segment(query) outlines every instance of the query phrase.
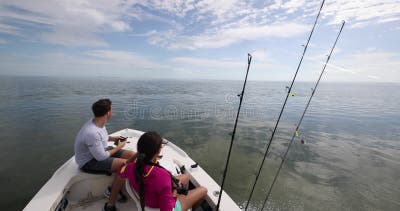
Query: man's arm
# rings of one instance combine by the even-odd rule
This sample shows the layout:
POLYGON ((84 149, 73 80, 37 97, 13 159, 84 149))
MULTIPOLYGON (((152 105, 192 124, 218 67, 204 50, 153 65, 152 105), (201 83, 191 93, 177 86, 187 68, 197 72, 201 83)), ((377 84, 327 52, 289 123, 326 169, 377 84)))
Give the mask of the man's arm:
POLYGON ((105 160, 107 158, 111 156, 121 149, 125 146, 125 143, 119 141, 118 145, 114 148, 108 151, 106 151, 103 147, 102 143, 101 138, 98 134, 91 134, 87 136, 86 143, 88 147, 90 152, 95 159, 99 161, 105 160))
POLYGON ((88 148, 91 154, 96 160, 100 161, 104 160, 110 156, 109 152, 105 151, 101 142, 95 139, 96 140, 91 140, 88 144, 88 148))
POLYGON ((122 136, 109 136, 108 142, 109 141, 110 142, 114 142, 118 141, 121 137, 122 136))

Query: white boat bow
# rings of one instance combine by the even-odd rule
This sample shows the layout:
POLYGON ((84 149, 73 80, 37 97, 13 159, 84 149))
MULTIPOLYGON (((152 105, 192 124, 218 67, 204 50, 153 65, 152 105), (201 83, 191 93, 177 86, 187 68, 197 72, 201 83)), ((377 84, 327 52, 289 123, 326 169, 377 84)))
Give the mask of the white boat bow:
MULTIPOLYGON (((106 200, 103 194, 107 187, 111 185, 115 174, 111 176, 85 173, 80 170, 75 162, 74 156, 56 171, 53 175, 32 199, 23 210, 28 211, 79 210, 101 210, 106 200)), ((163 156, 160 161, 160 164, 171 172, 175 172, 175 167, 184 165, 188 174, 189 174, 191 183, 195 186, 204 186, 209 190, 206 198, 206 202, 213 211, 215 209, 218 199, 218 193, 220 186, 199 166, 192 168, 191 166, 196 163, 184 151, 174 144, 167 140, 168 142, 162 151, 163 156)), ((128 142, 123 149, 136 150, 136 144, 139 137, 145 132, 131 129, 124 129, 110 135, 117 136, 119 135, 128 137, 128 142)), ((220 207, 220 211, 235 211, 240 209, 236 203, 231 199, 227 193, 223 192, 220 207)), ((117 205, 120 210, 137 210, 134 200, 130 199, 127 203, 117 205)))

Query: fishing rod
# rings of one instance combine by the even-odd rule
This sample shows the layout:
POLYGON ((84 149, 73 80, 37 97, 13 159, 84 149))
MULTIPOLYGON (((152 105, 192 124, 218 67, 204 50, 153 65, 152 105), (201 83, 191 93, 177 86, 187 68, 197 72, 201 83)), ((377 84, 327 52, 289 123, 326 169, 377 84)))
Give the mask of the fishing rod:
POLYGON ((270 195, 273 187, 279 175, 281 169, 286 159, 288 153, 293 142, 295 137, 299 137, 299 128, 305 115, 308 108, 318 86, 322 76, 324 73, 327 65, 331 57, 333 51, 341 34, 343 28, 345 24, 345 21, 343 21, 339 32, 333 45, 324 65, 324 66, 314 87, 313 89, 312 87, 312 92, 307 104, 298 123, 290 141, 285 153, 283 157, 280 165, 275 175, 272 183, 269 189, 266 197, 263 203, 262 210, 261 208, 262 211, 264 207, 269 198, 270 195))
POLYGON ((265 152, 260 166, 257 174, 250 194, 245 207, 245 211, 247 210, 251 199, 254 192, 255 187, 258 180, 267 155, 271 145, 273 139, 277 128, 281 118, 282 114, 287 102, 289 95, 291 95, 291 91, 296 78, 301 65, 305 54, 312 36, 318 20, 325 1, 326 0, 322 0, 322 2, 317 15, 310 34, 308 38, 307 42, 304 48, 300 61, 298 65, 294 76, 291 82, 290 88, 289 86, 287 90, 288 91, 283 105, 280 112, 279 116, 269 141, 265 152))
POLYGON ((231 140, 226 162, 223 174, 222 182, 220 188, 217 206, 216 205, 216 210, 218 211, 219 209, 222 193, 225 180, 229 163, 234 139, 235 137, 236 130, 240 112, 241 107, 245 90, 249 70, 252 58, 251 54, 249 52, 248 54, 248 64, 245 78, 242 90, 240 94, 238 94, 239 100, 239 105, 235 122, 233 130, 231 137, 231 140))

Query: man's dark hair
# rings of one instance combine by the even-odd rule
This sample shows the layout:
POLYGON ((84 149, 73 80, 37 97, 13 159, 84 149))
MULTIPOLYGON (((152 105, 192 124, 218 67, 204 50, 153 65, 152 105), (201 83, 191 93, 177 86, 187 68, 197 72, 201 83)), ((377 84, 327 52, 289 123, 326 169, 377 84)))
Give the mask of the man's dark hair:
POLYGON ((112 104, 111 100, 107 99, 101 99, 97 101, 92 105, 92 110, 95 117, 101 117, 105 115, 105 114, 111 110, 111 104, 112 104))

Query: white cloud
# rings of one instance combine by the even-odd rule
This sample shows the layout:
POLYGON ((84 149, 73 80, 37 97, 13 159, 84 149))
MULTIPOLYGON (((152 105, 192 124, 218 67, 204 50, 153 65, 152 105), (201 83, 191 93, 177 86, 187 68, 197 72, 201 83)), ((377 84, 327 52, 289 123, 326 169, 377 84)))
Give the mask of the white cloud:
POLYGON ((162 69, 166 67, 157 63, 146 57, 132 52, 124 51, 99 50, 93 50, 85 53, 88 56, 100 61, 102 63, 109 64, 112 66, 117 67, 130 68, 151 69, 162 69))
POLYGON ((195 1, 193 0, 168 0, 160 1, 154 0, 151 0, 147 1, 138 1, 138 4, 147 7, 151 9, 165 12, 181 18, 186 16, 187 12, 192 10, 195 9, 195 1))
POLYGON ((325 6, 323 10, 323 15, 330 20, 331 23, 339 23, 343 20, 346 20, 351 26, 356 27, 361 27, 365 26, 369 24, 373 24, 396 21, 400 18, 400 0, 359 0, 355 1, 341 0, 337 0, 335 1, 327 1, 325 6))
POLYGON ((180 49, 187 49, 191 50, 203 48, 219 48, 234 44, 244 40, 254 40, 273 37, 282 38, 290 37, 302 34, 310 28, 306 25, 294 23, 283 23, 281 24, 258 26, 247 26, 224 29, 219 30, 215 32, 189 36, 185 35, 178 35, 172 31, 163 32, 153 35, 149 40, 150 44, 166 47, 173 50, 180 49))
POLYGON ((257 49, 252 52, 249 53, 252 55, 254 61, 261 62, 266 62, 272 60, 269 57, 269 56, 266 50, 264 49, 257 49))
MULTIPOLYGON (((171 66, 178 67, 177 70, 181 70, 182 73, 188 75, 190 74, 197 78, 232 80, 242 80, 244 76, 247 65, 247 55, 243 55, 238 59, 219 59, 200 57, 174 57, 170 59, 171 66)), ((285 80, 291 76, 291 72, 289 75, 286 70, 289 68, 286 64, 278 64, 271 60, 260 60, 255 57, 253 57, 252 63, 250 69, 249 80, 285 80)), ((264 52, 259 50, 255 52, 264 52)))
POLYGON ((305 0, 291 0, 287 2, 282 5, 282 8, 286 9, 287 14, 288 13, 292 13, 298 10, 306 3, 305 0))
POLYGON ((141 33, 129 34, 129 36, 136 37, 148 37, 153 35, 157 33, 157 30, 151 30, 144 33, 141 33))
POLYGON ((0 33, 6 33, 16 35, 25 33, 18 33, 24 31, 24 25, 29 25, 37 29, 35 34, 25 34, 26 37, 40 39, 46 42, 68 46, 86 46, 103 47, 108 45, 99 35, 104 33, 113 32, 125 32, 133 30, 130 24, 131 18, 136 18, 139 20, 154 20, 171 25, 174 29, 183 27, 174 21, 152 14, 152 12, 161 14, 166 13, 174 16, 181 17, 185 16, 188 11, 194 9, 194 1, 152 1, 121 0, 111 1, 107 0, 85 1, 73 1, 65 0, 55 1, 37 0, 33 1, 13 0, 5 0, 0 2, 0 33), (141 9, 141 7, 146 7, 147 11, 141 9), (15 23, 21 23, 22 25, 15 25, 15 23))
POLYGON ((333 59, 332 63, 327 70, 328 74, 327 79, 337 81, 377 81, 375 80, 390 82, 400 82, 400 62, 399 60, 400 56, 398 53, 388 52, 371 52, 367 51, 365 52, 352 54, 344 57, 343 58, 333 59))
MULTIPOLYGON (((327 75, 323 80, 332 81, 368 81, 391 82, 400 82, 400 54, 396 52, 391 52, 379 50, 375 47, 368 47, 360 52, 337 53, 342 51, 340 50, 335 50, 328 64, 325 72, 327 75)), ((305 58, 301 72, 303 73, 298 76, 304 80, 310 80, 318 75, 326 61, 327 57, 327 53, 320 52, 305 57, 305 58)))
POLYGON ((19 36, 20 34, 19 29, 16 27, 0 23, 0 33, 6 34, 17 35, 19 36))
MULTIPOLYGON (((400 0, 357 0, 353 1, 345 0, 336 0, 334 1, 326 1, 322 10, 322 18, 326 19, 331 24, 339 24, 345 19, 349 26, 354 27, 362 27, 369 26, 372 24, 376 24, 399 21, 400 15, 400 0)), ((276 12, 291 14, 298 11, 301 14, 295 15, 294 19, 301 20, 315 16, 321 3, 321 0, 291 0, 287 1, 277 0, 266 8, 270 13, 278 13, 276 12)))
POLYGON ((108 43, 94 35, 94 34, 87 31, 83 29, 81 31, 77 30, 70 30, 66 28, 64 29, 60 29, 52 33, 46 33, 40 36, 42 40, 43 39, 50 43, 63 45, 68 47, 75 46, 89 46, 104 47, 108 46, 108 43))
POLYGON ((377 80, 381 78, 380 77, 373 75, 367 75, 367 77, 373 79, 377 80))
MULTIPOLYGON (((307 1, 301 0, 296 0, 284 1, 278 0, 271 4, 267 3, 263 6, 254 7, 250 1, 214 1, 204 0, 195 3, 195 10, 191 11, 194 14, 185 16, 189 21, 189 26, 205 24, 208 26, 202 31, 188 34, 184 29, 182 32, 176 31, 165 31, 151 37, 148 41, 152 44, 162 46, 171 49, 184 49, 219 48, 238 43, 247 40, 255 40, 267 37, 292 37, 304 33, 310 29, 306 28, 313 19, 318 11, 321 2, 318 0, 307 1), (279 30, 286 29, 289 33, 279 30), (295 31, 299 33, 290 33, 295 31)), ((353 27, 359 27, 366 26, 372 23, 376 24, 396 21, 400 16, 400 4, 398 0, 391 0, 379 1, 375 0, 359 1, 353 1, 341 0, 339 1, 327 1, 322 11, 322 16, 330 23, 340 23, 343 19, 348 21, 348 24, 353 27)))
MULTIPOLYGON (((123 32, 131 29, 129 22, 125 19, 126 15, 126 11, 130 8, 132 4, 115 1, 109 1, 105 0, 99 1, 69 1, 65 0, 57 1, 49 1, 39 0, 35 1, 9 0, 5 0, 0 3, 0 32, 11 33, 17 33, 24 30, 24 25, 28 24, 38 30, 33 36, 37 36, 38 39, 42 39, 47 42, 64 45, 106 46, 106 43, 98 37, 98 34, 105 32, 123 32), (21 23, 22 25, 11 25, 11 23, 21 23)), ((24 36, 32 36, 31 33, 24 36)))
POLYGON ((121 51, 99 50, 93 50, 89 51, 86 51, 81 54, 68 54, 61 52, 55 52, 28 56, 14 55, 6 55, 0 57, 0 61, 1 65, 0 70, 2 74, 25 75, 29 75, 80 76, 102 76, 107 77, 109 76, 137 78, 162 77, 171 73, 171 67, 159 63, 150 58, 139 55, 133 52, 121 51))
POLYGON ((174 57, 170 59, 173 63, 176 63, 190 66, 194 69, 199 69, 203 67, 211 68, 216 69, 221 69, 221 68, 225 69, 229 69, 234 67, 243 66, 244 62, 239 62, 227 60, 221 60, 204 58, 188 57, 174 57))
POLYGON ((335 72, 339 72, 347 74, 347 73, 352 74, 356 74, 359 72, 356 70, 346 68, 336 65, 328 63, 327 66, 328 68, 329 66, 332 70, 330 71, 335 72))
POLYGON ((235 0, 222 0, 218 1, 210 0, 204 0, 202 1, 198 1, 195 6, 197 10, 194 16, 195 16, 196 20, 207 20, 211 19, 210 24, 214 25, 227 22, 238 17, 239 16, 248 15, 250 11, 248 11, 248 6, 245 1, 235 0))
MULTIPOLYGON (((133 17, 140 21, 155 20, 170 27, 158 36, 150 35, 149 43, 173 49, 219 48, 238 43, 245 40, 253 40, 265 37, 292 37, 305 32, 305 27, 310 24, 319 8, 320 0, 291 0, 287 1, 277 0, 272 3, 234 0, 223 0, 219 1, 209 0, 167 0, 163 1, 151 0, 119 0, 75 1, 63 0, 55 1, 37 0, 33 1, 13 0, 2 0, 0 4, 0 32, 15 35, 24 35, 33 38, 28 34, 24 33, 24 26, 10 24, 17 22, 30 25, 38 29, 35 36, 47 42, 69 46, 73 45, 78 46, 105 46, 109 45, 98 35, 110 32, 126 32, 136 28, 130 24, 133 17)), ((363 27, 372 23, 376 24, 399 21, 400 17, 400 0, 360 0, 356 1, 338 0, 326 2, 322 12, 324 18, 330 23, 337 23, 345 19, 353 27, 363 27)), ((161 30, 152 28, 148 30, 161 30)))

